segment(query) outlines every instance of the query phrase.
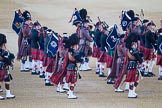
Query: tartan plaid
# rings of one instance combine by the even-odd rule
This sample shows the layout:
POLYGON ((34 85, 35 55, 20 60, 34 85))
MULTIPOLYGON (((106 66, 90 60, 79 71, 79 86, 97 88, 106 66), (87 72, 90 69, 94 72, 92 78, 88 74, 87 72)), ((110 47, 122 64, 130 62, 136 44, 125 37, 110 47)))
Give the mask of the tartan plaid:
POLYGON ((18 53, 19 56, 22 57, 31 55, 31 46, 28 44, 26 44, 22 42, 21 47, 20 45, 20 49, 18 53))
POLYGON ((97 58, 101 57, 100 56, 100 48, 98 48, 95 46, 93 46, 93 50, 92 57, 97 58))
POLYGON ((52 58, 48 57, 47 60, 47 65, 46 72, 54 73, 52 72, 54 72, 55 62, 55 58, 52 58))
POLYGON ((45 56, 43 51, 41 50, 39 50, 39 60, 42 61, 44 60, 44 56, 45 56))
POLYGON ((4 79, 7 74, 6 70, 5 69, 1 69, 3 70, 0 70, 0 82, 4 81, 4 79))
POLYGON ((106 60, 107 68, 111 68, 112 66, 113 58, 109 55, 107 53, 106 58, 106 60))
POLYGON ((140 52, 143 53, 144 53, 145 49, 145 47, 144 46, 140 46, 140 52))
POLYGON ((150 60, 155 58, 156 56, 154 54, 153 49, 145 48, 144 53, 144 60, 150 60))
POLYGON ((77 81, 77 71, 75 70, 71 70, 69 71, 68 69, 66 76, 66 82, 68 83, 75 84, 77 81))
POLYGON ((39 58, 39 49, 31 48, 31 55, 33 60, 38 60, 39 58))
POLYGON ((125 81, 128 82, 136 82, 137 80, 136 75, 137 69, 131 69, 127 71, 127 76, 125 81))
POLYGON ((43 66, 46 67, 47 66, 48 58, 45 54, 43 60, 43 66))
POLYGON ((158 65, 162 66, 162 55, 157 55, 157 61, 156 65, 158 65))
POLYGON ((61 70, 53 74, 50 79, 51 83, 55 84, 53 85, 58 85, 60 83, 58 82, 63 82, 63 79, 66 75, 66 70, 64 69, 61 70))
POLYGON ((106 52, 102 51, 100 51, 100 56, 98 62, 104 63, 107 62, 106 57, 107 59, 107 55, 106 52))

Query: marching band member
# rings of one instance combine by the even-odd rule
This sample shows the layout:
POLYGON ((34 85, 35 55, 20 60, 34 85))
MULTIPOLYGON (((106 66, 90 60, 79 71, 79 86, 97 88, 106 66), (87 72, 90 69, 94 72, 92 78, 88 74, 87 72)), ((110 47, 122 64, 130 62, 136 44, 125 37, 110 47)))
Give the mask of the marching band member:
POLYGON ((107 59, 107 52, 108 54, 107 49, 108 49, 107 46, 106 39, 108 35, 108 31, 106 27, 103 27, 103 32, 100 39, 100 45, 101 43, 100 52, 100 56, 98 60, 99 63, 100 61, 100 63, 99 67, 100 65, 99 69, 100 67, 99 73, 99 77, 105 77, 104 72, 104 65, 107 61, 106 57, 107 59))
POLYGON ((97 58, 96 61, 96 74, 99 74, 100 70, 100 62, 98 62, 98 61, 100 54, 100 49, 101 45, 100 41, 103 29, 102 25, 99 21, 98 23, 97 21, 96 26, 94 37, 93 53, 92 57, 97 58))
POLYGON ((80 69, 82 71, 91 70, 91 68, 89 66, 89 58, 92 54, 92 49, 90 45, 90 42, 94 41, 93 40, 93 39, 90 35, 89 30, 88 32, 89 20, 88 21, 87 19, 83 21, 83 26, 81 27, 80 34, 79 46, 79 50, 80 52, 84 52, 85 54, 85 60, 83 64, 81 64, 80 69))
POLYGON ((45 49, 44 47, 45 53, 46 58, 44 59, 45 65, 46 67, 47 65, 45 73, 45 86, 51 86, 54 84, 51 84, 50 79, 51 76, 54 71, 55 67, 54 68, 55 64, 56 56, 54 58, 51 54, 51 53, 48 52, 48 47, 47 49, 50 40, 53 34, 52 35, 53 31, 50 29, 47 30, 47 35, 45 41, 44 45, 45 43, 45 49))
POLYGON ((47 30, 48 28, 44 26, 41 28, 41 33, 39 39, 39 46, 40 44, 39 49, 39 70, 40 74, 39 77, 41 78, 45 78, 45 76, 44 73, 45 75, 44 69, 45 71, 45 67, 43 65, 43 61, 45 57, 44 50, 44 42, 45 38, 47 35, 47 30))
POLYGON ((155 30, 156 25, 152 22, 149 22, 147 26, 148 28, 148 29, 145 35, 145 48, 144 55, 144 59, 146 62, 146 66, 144 74, 144 76, 151 77, 155 76, 155 75, 152 71, 155 61, 155 56, 156 58, 155 53, 156 47, 155 30))
POLYGON ((30 39, 31 35, 31 26, 32 28, 31 17, 30 12, 26 11, 25 12, 24 11, 22 15, 24 18, 24 22, 21 29, 19 36, 18 43, 18 49, 19 47, 17 58, 19 60, 21 60, 21 66, 20 71, 22 72, 29 71, 29 69, 26 69, 25 64, 26 61, 28 56, 29 56, 29 62, 32 63, 32 58, 30 57, 31 55, 31 45, 30 47, 31 41, 30 39))
MULTIPOLYGON (((5 84, 6 94, 6 98, 9 99, 15 98, 15 95, 12 95, 10 91, 10 83, 12 79, 12 77, 10 73, 8 72, 9 66, 13 66, 13 60, 15 57, 14 55, 7 50, 6 46, 7 40, 5 35, 0 33, 0 89, 2 93, 2 91, 1 86, 4 80, 5 84)), ((0 100, 4 100, 5 98, 1 96, 0 95, 0 100)))
POLYGON ((70 47, 68 54, 68 62, 66 70, 67 68, 66 81, 66 82, 70 84, 70 88, 67 94, 68 94, 68 99, 76 99, 77 97, 73 94, 75 85, 76 85, 77 79, 77 63, 79 63, 83 62, 82 56, 83 56, 81 52, 78 52, 78 44, 79 40, 77 36, 75 35, 77 34, 73 34, 69 37, 70 47))
MULTIPOLYGON (((126 56, 127 48, 126 50, 124 41, 123 37, 124 39, 124 34, 120 35, 120 40, 118 44, 116 46, 113 60, 112 67, 112 71, 110 75, 108 76, 108 80, 110 78, 115 79, 119 79, 119 78, 122 73, 122 71, 124 67, 123 68, 124 62, 124 57, 126 56)), ((119 93, 124 92, 122 89, 120 89, 120 85, 117 87, 115 87, 115 92, 121 92, 119 93)))
POLYGON ((39 42, 40 32, 41 26, 39 22, 38 21, 34 22, 33 27, 33 29, 31 31, 31 49, 32 63, 33 61, 32 68, 32 73, 30 74, 35 75, 39 74, 37 71, 37 70, 39 67, 38 63, 39 57, 39 45, 40 47, 39 42))
POLYGON ((131 32, 126 40, 126 46, 128 49, 127 56, 128 54, 128 59, 127 72, 127 76, 125 81, 128 82, 129 82, 129 89, 128 98, 137 98, 137 93, 136 95, 135 90, 138 84, 139 80, 139 75, 137 75, 137 65, 142 63, 143 61, 141 54, 142 53, 139 53, 138 49, 138 45, 137 40, 138 42, 138 37, 137 33, 133 32, 131 32))
POLYGON ((161 21, 161 27, 158 31, 159 35, 157 43, 157 61, 156 65, 159 65, 159 75, 158 80, 162 80, 162 19, 161 21))

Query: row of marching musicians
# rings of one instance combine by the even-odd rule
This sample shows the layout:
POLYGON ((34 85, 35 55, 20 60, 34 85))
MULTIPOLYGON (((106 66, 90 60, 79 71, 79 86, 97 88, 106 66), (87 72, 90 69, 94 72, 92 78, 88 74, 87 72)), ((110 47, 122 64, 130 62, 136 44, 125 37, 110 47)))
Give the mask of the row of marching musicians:
POLYGON ((81 63, 85 60, 83 60, 84 53, 79 51, 78 50, 79 39, 75 33, 68 37, 66 33, 64 33, 62 37, 57 33, 47 27, 43 26, 37 21, 33 23, 32 24, 31 16, 30 12, 26 11, 24 11, 21 15, 20 10, 15 14, 18 14, 23 20, 21 25, 21 29, 18 30, 18 28, 14 29, 15 32, 18 31, 19 38, 18 39, 18 49, 19 47, 17 58, 21 63, 20 71, 23 73, 24 72, 30 72, 31 69, 31 75, 39 75, 40 78, 45 78, 45 86, 51 86, 56 85, 57 87, 57 92, 62 93, 67 92, 69 100, 70 99, 76 99, 77 97, 73 94, 74 88, 75 87, 78 75, 77 70, 77 63, 81 63), (27 66, 26 67, 28 58, 29 58, 29 66, 27 66))
MULTIPOLYGON (((128 90, 128 98, 137 98, 138 95, 135 91, 138 84, 142 77, 152 77, 156 75, 153 72, 153 67, 155 63, 155 58, 157 58, 157 63, 155 64, 159 65, 159 75, 158 80, 162 80, 162 37, 162 33, 161 28, 157 30, 156 31, 156 26, 153 22, 146 19, 145 19, 141 21, 139 17, 135 16, 135 14, 133 10, 128 10, 130 11, 126 11, 122 12, 121 21, 121 25, 122 29, 124 32, 124 34, 120 35, 117 29, 117 26, 115 25, 112 27, 106 28, 104 23, 100 21, 96 24, 96 28, 94 37, 93 56, 96 60, 96 74, 99 74, 99 77, 105 77, 104 72, 104 65, 105 63, 108 70, 107 71, 107 84, 114 84, 115 92, 125 92, 120 87, 123 83, 121 82, 125 82, 126 85, 125 90, 128 90), (157 51, 157 55, 156 57, 156 53, 157 51), (125 80, 124 78, 125 75, 125 80)), ((161 25, 162 27, 162 23, 161 21, 161 25)))
MULTIPOLYGON (((76 8, 70 23, 72 20, 74 25, 77 27, 76 33, 72 34, 69 38, 65 36, 63 38, 52 30, 46 27, 41 27, 40 23, 37 21, 32 24, 30 12, 26 11, 22 13, 23 21, 21 28, 19 32, 19 40, 18 44, 19 48, 17 59, 21 61, 21 65, 20 72, 26 72, 32 70, 31 75, 38 75, 39 73, 40 78, 45 78, 45 86, 57 85, 57 92, 65 92, 67 89, 68 99, 76 99, 77 97, 73 94, 74 88, 76 84, 78 74, 77 69, 77 63, 81 63, 80 70, 84 71, 87 70, 92 70, 89 66, 89 58, 91 55, 97 59, 96 66, 96 74, 99 74, 99 77, 105 77, 104 72, 104 64, 106 64, 108 71, 107 84, 114 84, 115 90, 117 92, 124 92, 120 88, 124 75, 126 75, 126 87, 129 91, 128 96, 130 98, 136 98, 137 96, 135 90, 142 76, 150 77, 155 75, 152 72, 155 57, 153 48, 158 48, 157 64, 160 65, 159 70, 159 81, 162 75, 161 70, 161 44, 160 35, 157 44, 154 35, 155 24, 146 20, 142 20, 142 27, 140 24, 140 19, 136 17, 132 10, 122 12, 121 23, 123 31, 126 33, 122 35, 119 34, 117 26, 109 27, 106 23, 99 20, 99 22, 95 24, 95 32, 93 33, 90 25, 89 24, 91 20, 87 15, 86 9, 82 9, 78 12, 76 8), (93 52, 89 44, 94 40, 93 52), (29 65, 28 70, 25 65, 29 57, 29 65), (94 37, 91 35, 94 34, 94 37)), ((162 32, 159 30, 159 34, 162 32)))

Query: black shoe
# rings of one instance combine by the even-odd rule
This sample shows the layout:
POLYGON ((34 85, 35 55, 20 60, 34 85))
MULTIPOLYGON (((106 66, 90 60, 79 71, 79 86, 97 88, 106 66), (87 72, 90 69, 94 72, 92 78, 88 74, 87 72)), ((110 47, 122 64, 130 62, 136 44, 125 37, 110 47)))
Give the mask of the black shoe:
POLYGON ((45 83, 45 86, 53 86, 53 84, 49 83, 45 83))
POLYGON ((24 69, 32 70, 32 68, 26 68, 24 69))
POLYGON ((5 100, 5 98, 0 98, 0 100, 5 100))
POLYGON ((108 77, 106 76, 103 74, 104 75, 99 75, 99 77, 108 77))
POLYGON ((44 73, 43 75, 40 75, 39 78, 45 78, 45 77, 44 73))
POLYGON ((103 72, 101 73, 99 73, 99 77, 106 77, 103 72))
POLYGON ((148 72, 149 75, 153 77, 156 75, 152 72, 148 72))
POLYGON ((138 96, 134 97, 127 97, 129 98, 136 99, 137 97, 138 96))
POLYGON ((154 77, 150 74, 148 74, 148 72, 145 72, 143 75, 143 77, 154 77))
POLYGON ((99 72, 96 72, 96 74, 99 74, 99 72))
POLYGON ((140 71, 140 72, 143 77, 145 72, 144 71, 140 71))
POLYGON ((35 72, 31 72, 31 75, 39 75, 39 73, 35 72))
POLYGON ((15 97, 16 96, 12 97, 6 97, 6 99, 14 99, 15 97))
POLYGON ((1 90, 0 88, 0 92, 3 92, 2 88, 1 90))
POLYGON ((107 84, 115 84, 115 82, 111 80, 109 80, 108 79, 107 84))
POLYGON ((159 75, 158 80, 162 80, 162 76, 160 76, 159 75))
POLYGON ((31 71, 27 69, 25 70, 20 70, 20 72, 29 72, 31 71))

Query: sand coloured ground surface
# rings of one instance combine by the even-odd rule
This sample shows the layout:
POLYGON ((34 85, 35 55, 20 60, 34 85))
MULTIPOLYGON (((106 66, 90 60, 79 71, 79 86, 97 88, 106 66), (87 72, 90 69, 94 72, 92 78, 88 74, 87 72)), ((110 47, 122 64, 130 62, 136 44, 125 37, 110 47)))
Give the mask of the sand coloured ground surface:
MULTIPOLYGON (((78 81, 75 91, 76 95, 78 96, 78 100, 68 100, 66 94, 62 94, 56 93, 56 87, 45 87, 43 79, 38 78, 38 76, 33 76, 29 73, 19 73, 20 63, 17 61, 15 61, 15 67, 12 73, 14 80, 11 87, 12 93, 16 95, 16 97, 14 100, 10 100, 0 101, 0 108, 57 108, 120 108, 161 108, 162 104, 162 82, 157 80, 158 69, 155 65, 154 72, 157 77, 149 78, 144 78, 139 85, 137 92, 140 98, 136 99, 127 99, 127 92, 120 94, 115 93, 112 85, 106 85, 106 78, 99 78, 95 73, 95 59, 92 58, 90 61, 91 62, 90 66, 94 69, 89 72, 81 72, 82 79, 78 81)), ((135 10, 136 13, 140 13, 140 9, 143 9, 145 13, 145 17, 153 20, 159 28, 159 20, 162 19, 162 13, 161 0, 98 0, 34 0, 0 0, 0 32, 7 34, 8 44, 8 49, 12 52, 17 53, 17 36, 11 28, 14 10, 18 9, 27 10, 31 11, 32 19, 33 21, 38 20, 43 25, 45 25, 50 28, 61 34, 66 31, 69 35, 75 31, 75 27, 68 23, 68 22, 75 7, 79 9, 82 8, 86 8, 93 21, 96 22, 97 20, 97 16, 100 16, 101 20, 105 20, 109 25, 115 24, 115 23, 119 25, 120 22, 119 17, 121 10, 131 9, 135 10)), ((5 96, 5 92, 0 94, 0 95, 5 96)), ((106 69, 104 74, 107 74, 106 69)), ((4 90, 4 84, 3 87, 4 90)), ((121 87, 124 88, 124 86, 121 87)))

